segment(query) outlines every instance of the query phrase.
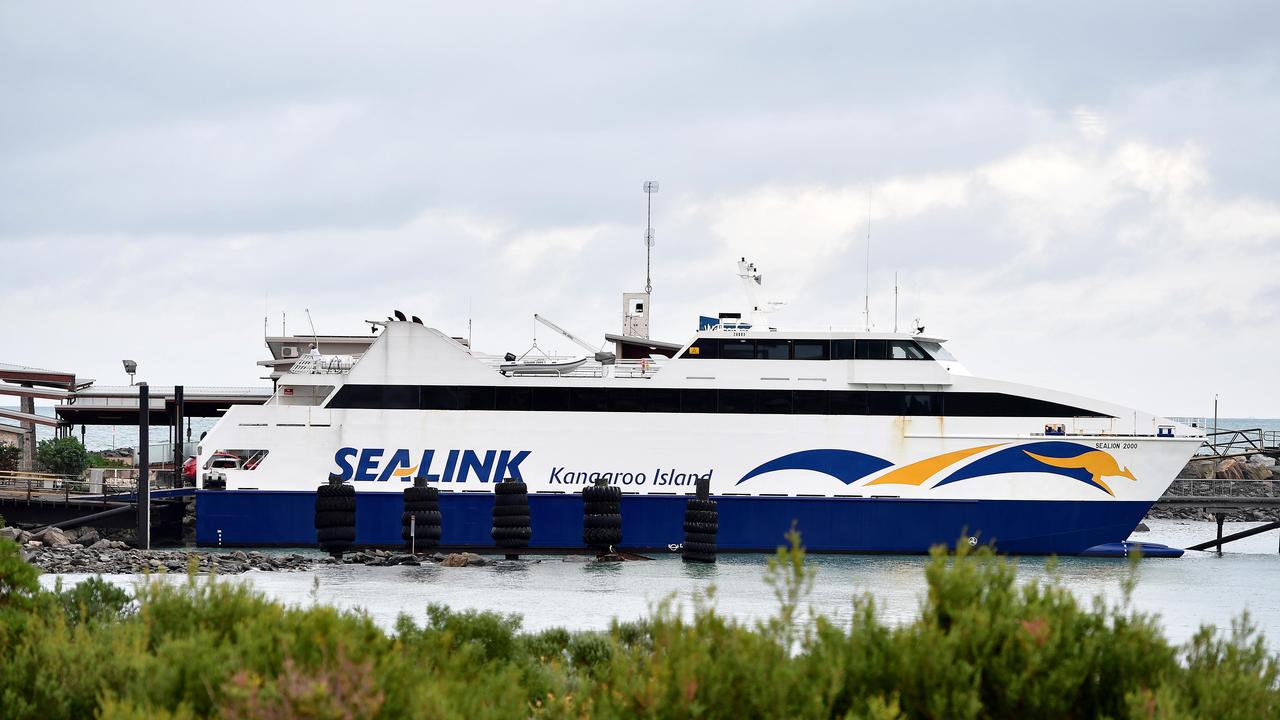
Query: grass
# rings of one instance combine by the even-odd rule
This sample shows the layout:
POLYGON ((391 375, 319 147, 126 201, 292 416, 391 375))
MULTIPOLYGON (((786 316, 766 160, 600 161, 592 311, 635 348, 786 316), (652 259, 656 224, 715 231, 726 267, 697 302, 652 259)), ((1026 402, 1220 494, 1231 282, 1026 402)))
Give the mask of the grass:
POLYGON ((40 590, 36 573, 12 543, 0 541, 0 717, 9 718, 624 718, 1243 718, 1280 717, 1280 668, 1245 616, 1225 632, 1206 627, 1184 646, 1170 645, 1154 618, 1130 607, 1131 580, 1118 603, 1081 603, 1055 579, 1017 585, 1013 565, 985 549, 936 549, 925 570, 928 590, 916 621, 892 626, 882 621, 870 596, 853 598, 853 621, 845 628, 806 612, 805 601, 815 577, 794 530, 764 571, 778 601, 778 612, 766 622, 747 624, 725 618, 705 596, 687 614, 667 601, 639 622, 615 623, 605 632, 522 631, 519 616, 431 607, 418 619, 402 614, 392 632, 383 631, 366 614, 323 606, 283 606, 244 585, 211 578, 143 585, 134 597, 96 578, 69 589, 40 590))

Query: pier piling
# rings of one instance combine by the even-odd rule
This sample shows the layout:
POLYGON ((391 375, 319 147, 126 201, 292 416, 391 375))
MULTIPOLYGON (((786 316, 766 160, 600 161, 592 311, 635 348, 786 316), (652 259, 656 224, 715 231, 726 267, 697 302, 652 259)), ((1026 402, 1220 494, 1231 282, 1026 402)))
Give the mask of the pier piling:
POLYGON ((137 515, 137 544, 143 549, 149 550, 151 537, 150 528, 149 445, 149 425, 150 393, 148 384, 144 382, 138 384, 139 410, 138 431, 139 435, 138 476, 136 487, 137 515))

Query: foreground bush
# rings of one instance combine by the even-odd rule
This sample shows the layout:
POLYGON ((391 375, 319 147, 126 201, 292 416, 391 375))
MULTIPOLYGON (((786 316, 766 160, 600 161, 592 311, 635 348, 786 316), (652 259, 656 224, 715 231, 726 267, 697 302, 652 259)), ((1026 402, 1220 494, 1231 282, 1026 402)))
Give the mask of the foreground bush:
POLYGON ((668 602, 640 623, 615 624, 607 633, 521 632, 519 617, 430 607, 422 624, 402 615, 393 634, 382 631, 364 614, 323 607, 285 607, 242 585, 191 576, 184 585, 144 585, 135 600, 96 578, 68 591, 43 592, 13 543, 0 543, 0 718, 461 718, 560 717, 1123 718, 1259 718, 1280 716, 1277 660, 1245 619, 1225 635, 1206 627, 1182 649, 1169 645, 1152 617, 1098 600, 1084 608, 1057 582, 1017 585, 1011 565, 985 550, 936 551, 925 569, 929 589, 917 621, 893 628, 880 621, 870 598, 856 598, 849 628, 807 614, 802 604, 814 577, 794 536, 770 563, 766 576, 779 599, 779 612, 771 621, 749 627, 725 618, 703 597, 686 618, 668 602))

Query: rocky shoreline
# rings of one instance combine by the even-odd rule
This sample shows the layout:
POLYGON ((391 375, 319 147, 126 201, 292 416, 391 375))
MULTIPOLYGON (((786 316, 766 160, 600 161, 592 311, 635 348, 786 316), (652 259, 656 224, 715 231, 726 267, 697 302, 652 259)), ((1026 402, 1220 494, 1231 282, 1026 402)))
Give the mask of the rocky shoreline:
MULTIPOLYGON (((251 571, 274 572, 306 571, 320 565, 362 565, 378 567, 436 565, 443 567, 480 567, 503 561, 468 552, 416 554, 375 549, 364 549, 345 554, 341 560, 332 557, 297 553, 266 553, 258 551, 232 551, 222 552, 182 549, 136 549, 121 541, 101 538, 90 529, 76 533, 81 542, 74 542, 61 530, 54 528, 35 534, 13 527, 0 528, 0 537, 20 544, 24 560, 48 573, 109 575, 120 574, 161 574, 184 573, 234 575, 251 571)), ((616 562, 625 558, 614 556, 596 557, 576 555, 557 558, 565 562, 616 562)), ((530 562, 541 562, 550 558, 534 558, 530 562)))
MULTIPOLYGON (((1165 493, 1170 496, 1199 497, 1229 496, 1235 498, 1267 498, 1280 497, 1280 478, 1276 477, 1276 459, 1260 454, 1247 457, 1240 457, 1221 459, 1194 459, 1188 463, 1165 493)), ((1162 505, 1158 503, 1147 513, 1146 518, 1160 519, 1213 520, 1212 516, 1203 508, 1162 505)), ((1280 519, 1280 506, 1259 506, 1234 510, 1229 519, 1233 521, 1270 521, 1280 519)))

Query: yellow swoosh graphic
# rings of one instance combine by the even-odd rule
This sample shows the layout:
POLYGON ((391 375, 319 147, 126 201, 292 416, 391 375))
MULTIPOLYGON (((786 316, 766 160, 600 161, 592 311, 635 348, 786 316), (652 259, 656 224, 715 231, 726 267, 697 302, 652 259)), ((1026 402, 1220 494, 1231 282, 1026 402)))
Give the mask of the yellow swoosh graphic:
POLYGON ((1101 478, 1105 476, 1115 476, 1126 477, 1131 480, 1137 480, 1128 468, 1121 469, 1113 456, 1103 451, 1095 450, 1070 458, 1058 458, 1048 457, 1025 451, 1027 455, 1044 464, 1065 469, 1083 469, 1093 475, 1093 482, 1114 497, 1114 493, 1101 478))
POLYGON ((392 477, 412 477, 417 471, 417 466, 412 467, 402 468, 392 471, 392 477))
POLYGON ((865 484, 867 485, 892 484, 919 486, 938 472, 955 463, 992 448, 999 447, 1006 443, 999 443, 955 451, 934 456, 897 469, 865 484))

